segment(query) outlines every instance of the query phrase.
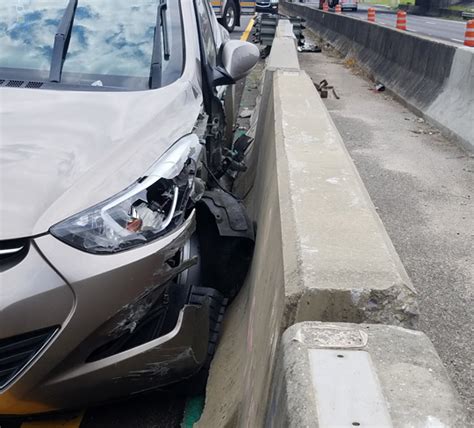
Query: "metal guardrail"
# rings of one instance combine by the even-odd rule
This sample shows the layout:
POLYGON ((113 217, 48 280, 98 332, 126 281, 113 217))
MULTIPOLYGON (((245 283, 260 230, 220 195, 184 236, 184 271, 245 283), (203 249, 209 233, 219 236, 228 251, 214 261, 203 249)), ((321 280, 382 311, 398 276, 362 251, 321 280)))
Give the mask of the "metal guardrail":
POLYGON ((474 12, 462 12, 462 18, 467 20, 470 19, 474 19, 474 12))

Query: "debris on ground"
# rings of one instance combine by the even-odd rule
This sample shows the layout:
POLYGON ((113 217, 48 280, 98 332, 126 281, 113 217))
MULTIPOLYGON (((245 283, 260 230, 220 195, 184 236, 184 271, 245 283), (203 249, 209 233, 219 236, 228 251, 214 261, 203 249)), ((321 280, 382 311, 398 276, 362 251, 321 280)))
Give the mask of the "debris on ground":
POLYGON ((318 84, 314 82, 313 83, 316 88, 320 94, 321 98, 328 98, 328 91, 331 90, 335 98, 339 100, 340 98, 337 94, 334 88, 334 86, 329 85, 327 80, 325 79, 318 84))
POLYGON ((254 111, 247 108, 245 108, 240 112, 239 117, 242 118, 250 118, 252 116, 253 112, 254 111))
POLYGON ((236 161, 241 162, 243 161, 245 157, 245 153, 250 145, 252 144, 254 140, 250 137, 243 133, 240 134, 240 135, 235 141, 233 145, 233 149, 236 153, 235 158, 236 161))
POLYGON ((417 129, 415 130, 411 130, 412 133, 416 134, 433 135, 439 134, 440 132, 436 130, 429 130, 417 129))
POLYGON ((375 88, 375 89, 377 92, 381 92, 385 91, 385 86, 381 83, 376 83, 375 88))
POLYGON ((352 58, 348 58, 344 61, 344 65, 349 68, 353 68, 357 66, 357 63, 355 59, 351 57, 352 58))
POLYGON ((314 44, 306 42, 305 41, 302 45, 297 47, 297 50, 300 52, 312 52, 317 53, 321 52, 321 48, 318 46, 314 44))

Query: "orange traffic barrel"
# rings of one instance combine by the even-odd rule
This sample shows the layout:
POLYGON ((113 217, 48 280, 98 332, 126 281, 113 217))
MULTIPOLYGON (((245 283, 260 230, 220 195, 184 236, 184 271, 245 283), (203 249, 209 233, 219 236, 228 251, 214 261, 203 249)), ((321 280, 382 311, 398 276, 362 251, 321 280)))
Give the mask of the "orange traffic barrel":
POLYGON ((326 2, 324 2, 323 7, 323 11, 328 11, 329 9, 328 3, 326 2))
POLYGON ((464 44, 465 46, 474 47, 474 20, 469 20, 467 23, 465 35, 465 39, 464 44))
POLYGON ((368 11, 368 21, 373 22, 377 21, 376 20, 376 12, 375 8, 369 8, 368 11))
POLYGON ((397 15, 397 19, 396 28, 400 30, 407 30, 407 13, 404 11, 398 11, 397 15))
POLYGON ((341 5, 339 4, 338 3, 335 7, 335 12, 337 13, 341 13, 342 11, 341 5))

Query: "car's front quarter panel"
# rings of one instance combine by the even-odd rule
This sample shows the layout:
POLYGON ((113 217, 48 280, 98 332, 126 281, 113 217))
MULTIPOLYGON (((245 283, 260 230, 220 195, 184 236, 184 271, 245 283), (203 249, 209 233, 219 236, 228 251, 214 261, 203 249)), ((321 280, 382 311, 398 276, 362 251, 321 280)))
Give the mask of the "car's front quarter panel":
MULTIPOLYGON (((202 119, 203 99, 199 42, 193 0, 181 0, 185 45, 185 64, 183 74, 176 82, 164 88, 154 90, 107 93, 38 91, 40 104, 54 108, 54 102, 69 97, 66 103, 75 105, 75 116, 64 115, 65 123, 82 123, 92 130, 98 125, 107 136, 93 143, 114 145, 114 152, 104 153, 92 165, 77 164, 66 170, 69 175, 78 165, 82 168, 73 179, 60 182, 64 177, 53 177, 50 186, 61 185, 56 196, 38 208, 26 227, 0 227, 0 239, 13 239, 33 235, 27 256, 16 266, 0 272, 0 341, 43 328, 57 328, 52 336, 28 364, 0 392, 0 415, 30 414, 74 407, 92 401, 107 400, 174 382, 192 375, 201 367, 207 355, 209 316, 207 305, 198 306, 186 304, 181 307, 176 325, 163 335, 139 345, 106 357, 89 361, 90 354, 122 333, 131 332, 146 312, 147 305, 185 269, 196 261, 183 259, 176 267, 166 263, 181 251, 195 230, 195 214, 191 214, 179 228, 152 242, 134 249, 111 255, 93 255, 67 245, 48 233, 50 227, 76 213, 108 198, 132 184, 175 142, 195 129, 202 119), (94 95, 97 114, 87 113, 87 106, 94 95), (106 104, 109 108, 105 116, 101 106, 106 104)), ((15 103, 35 103, 35 93, 25 93, 19 88, 16 93, 8 92, 8 97, 17 97, 15 103)), ((68 145, 69 141, 62 141, 64 149, 72 151, 68 145)), ((18 197, 19 210, 22 199, 18 197)))
POLYGON ((176 325, 170 332, 133 348, 91 361, 87 360, 94 351, 124 334, 131 333, 150 308, 149 305, 171 280, 175 279, 182 270, 192 265, 194 261, 184 259, 172 268, 165 262, 182 250, 195 230, 195 219, 193 213, 177 231, 141 247, 113 255, 93 255, 73 248, 48 235, 36 239, 33 247, 30 286, 23 291, 9 292, 17 298, 1 313, 0 326, 9 325, 8 333, 24 332, 29 328, 36 329, 60 325, 59 330, 31 367, 27 367, 0 395, 0 414, 17 414, 41 412, 72 407, 90 401, 113 399, 127 393, 132 393, 173 382, 191 375, 197 371, 206 358, 209 321, 206 307, 182 306, 176 325), (44 300, 36 298, 46 282, 49 288, 44 300), (8 307, 20 309, 16 317, 12 317, 8 307), (47 272, 50 265, 54 265, 58 272, 47 272), (42 275, 34 275, 35 269, 42 275))

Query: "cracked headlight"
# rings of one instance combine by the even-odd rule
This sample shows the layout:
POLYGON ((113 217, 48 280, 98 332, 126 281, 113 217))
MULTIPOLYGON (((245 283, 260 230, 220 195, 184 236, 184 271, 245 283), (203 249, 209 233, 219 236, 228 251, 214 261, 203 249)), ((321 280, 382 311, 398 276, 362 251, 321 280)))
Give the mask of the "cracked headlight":
POLYGON ((71 217, 52 227, 50 231, 53 236, 74 247, 94 254, 109 254, 133 248, 153 240, 169 232, 183 223, 189 199, 193 193, 196 201, 195 182, 196 165, 201 151, 201 147, 197 135, 191 134, 181 139, 166 152, 141 179, 131 186, 108 200, 71 217))

